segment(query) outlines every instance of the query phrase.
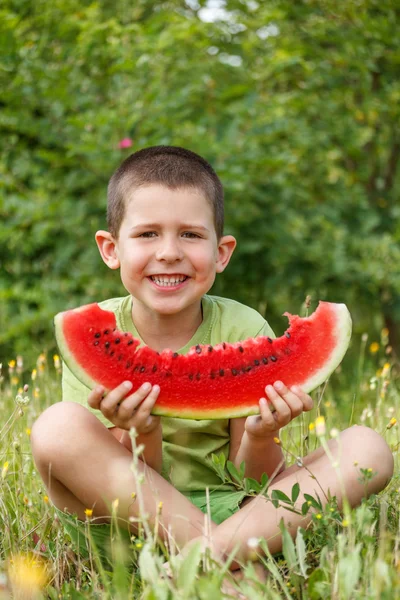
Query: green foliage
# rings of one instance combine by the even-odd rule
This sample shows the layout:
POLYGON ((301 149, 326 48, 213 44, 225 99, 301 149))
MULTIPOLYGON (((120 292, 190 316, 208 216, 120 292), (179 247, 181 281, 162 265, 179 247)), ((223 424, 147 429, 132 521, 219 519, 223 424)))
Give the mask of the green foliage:
MULTIPOLYGON (((32 365, 10 367, 10 373, 0 371, 0 406, 3 416, 0 432, 0 527, 0 585, 9 592, 11 560, 32 556, 50 575, 44 596, 55 600, 61 597, 80 600, 93 599, 187 600, 192 598, 221 600, 230 596, 221 592, 222 582, 226 583, 233 555, 222 565, 217 564, 195 543, 184 556, 172 553, 173 544, 157 551, 154 536, 157 529, 148 523, 140 529, 151 533, 145 538, 140 533, 124 545, 118 528, 117 505, 112 509, 113 529, 111 544, 113 570, 103 567, 88 521, 86 530, 89 537, 89 558, 83 556, 64 529, 46 495, 46 491, 33 463, 29 445, 30 428, 40 413, 59 397, 60 373, 41 356, 35 378, 31 381, 32 365), (166 571, 165 561, 169 561, 170 573, 166 571)), ((283 543, 282 554, 271 556, 265 539, 256 539, 253 561, 242 565, 243 580, 230 582, 233 589, 254 600, 302 599, 309 600, 364 598, 390 600, 400 596, 399 563, 400 534, 398 529, 400 498, 398 474, 380 496, 372 496, 358 507, 341 514, 333 497, 324 506, 317 496, 305 495, 304 504, 298 484, 285 494, 278 487, 268 495, 268 478, 263 476, 260 490, 250 485, 248 493, 255 496, 260 493, 288 511, 288 522, 293 510, 311 511, 311 521, 304 530, 300 528, 292 540, 287 527, 281 524, 283 543), (260 568, 268 574, 267 582, 261 581, 256 571, 260 568)), ((354 409, 354 422, 367 424, 383 434, 393 451, 398 468, 399 427, 390 418, 400 410, 400 396, 389 368, 371 396, 363 396, 354 409)), ((288 465, 301 462, 298 457, 315 448, 318 440, 314 430, 307 427, 317 416, 317 408, 307 415, 304 427, 299 417, 282 430, 281 441, 288 465)), ((347 415, 333 404, 328 385, 319 405, 329 426, 340 430, 348 426, 347 415)), ((222 455, 214 455, 211 460, 221 479, 246 488, 242 465, 235 469, 222 455)), ((360 375, 359 385, 364 389, 374 377, 375 367, 370 364, 360 375)), ((345 404, 351 404, 352 391, 342 384, 338 391, 345 404)), ((360 466, 359 473, 361 481, 368 483, 375 473, 360 466)), ((32 577, 32 571, 23 571, 25 578, 32 577)), ((35 592, 32 579, 30 593, 35 592)))
POLYGON ((208 23, 201 19, 205 2, 116 1, 4 0, 1 10, 0 117, 0 346, 3 360, 23 351, 32 355, 54 346, 51 323, 55 312, 84 303, 125 293, 117 276, 103 265, 93 241, 94 231, 105 226, 106 187, 109 176, 128 152, 152 144, 179 144, 203 154, 215 167, 226 187, 227 230, 237 236, 240 243, 228 271, 217 281, 214 291, 243 301, 266 313, 278 331, 284 326, 277 319, 284 309, 297 313, 307 293, 316 300, 346 301, 355 319, 356 332, 387 325, 393 346, 400 348, 400 208, 397 198, 400 146, 399 115, 400 107, 398 9, 390 0, 365 0, 338 3, 333 0, 254 2, 226 0, 225 17, 208 23), (120 150, 117 143, 126 136, 133 140, 132 149, 120 150))

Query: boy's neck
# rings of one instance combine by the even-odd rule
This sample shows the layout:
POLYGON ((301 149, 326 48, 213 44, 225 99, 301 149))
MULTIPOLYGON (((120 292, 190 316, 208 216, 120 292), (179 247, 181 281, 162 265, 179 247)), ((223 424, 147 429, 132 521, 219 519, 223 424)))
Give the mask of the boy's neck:
POLYGON ((173 315, 147 315, 135 310, 135 304, 133 300, 132 314, 132 318, 136 328, 142 340, 151 348, 157 351, 161 351, 167 348, 173 351, 177 351, 188 343, 195 333, 201 324, 203 319, 201 301, 197 307, 191 307, 185 314, 173 315))

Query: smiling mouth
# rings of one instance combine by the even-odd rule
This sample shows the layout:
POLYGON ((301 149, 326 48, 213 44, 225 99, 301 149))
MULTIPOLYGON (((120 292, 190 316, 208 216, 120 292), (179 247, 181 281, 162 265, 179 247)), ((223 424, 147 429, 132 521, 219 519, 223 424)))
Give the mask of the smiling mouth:
POLYGON ((172 287, 180 284, 187 280, 189 276, 183 275, 178 274, 176 275, 167 276, 165 275, 156 275, 150 276, 151 280, 158 285, 164 287, 172 287))

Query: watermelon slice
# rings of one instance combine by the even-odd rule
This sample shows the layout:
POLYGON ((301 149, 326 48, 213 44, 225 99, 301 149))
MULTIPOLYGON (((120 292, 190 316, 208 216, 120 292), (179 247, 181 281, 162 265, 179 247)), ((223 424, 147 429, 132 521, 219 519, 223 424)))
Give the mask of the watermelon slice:
POLYGON ((185 355, 179 355, 167 349, 159 353, 146 346, 139 347, 140 342, 131 335, 117 330, 114 313, 100 308, 96 303, 60 313, 55 318, 56 336, 59 348, 65 362, 76 377, 90 389, 99 383, 109 391, 125 380, 132 380, 135 390, 146 381, 160 385, 160 393, 152 414, 194 419, 216 419, 240 417, 259 413, 258 398, 265 396, 265 386, 281 379, 287 386, 298 385, 308 393, 325 381, 341 361, 347 349, 351 334, 351 320, 349 312, 344 304, 322 302, 311 316, 304 318, 286 313, 290 326, 281 338, 273 339, 266 337, 251 338, 234 344, 222 343, 213 346, 195 346, 185 355))

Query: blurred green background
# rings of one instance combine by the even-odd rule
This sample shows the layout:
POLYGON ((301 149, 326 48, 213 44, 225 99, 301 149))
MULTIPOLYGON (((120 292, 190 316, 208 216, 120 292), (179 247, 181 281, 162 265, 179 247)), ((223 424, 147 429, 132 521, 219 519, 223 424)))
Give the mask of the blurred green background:
POLYGON ((246 0, 206 1, 100 0, 3 0, 0 9, 0 363, 20 354, 27 358, 54 348, 52 320, 55 313, 77 305, 125 294, 117 274, 103 265, 94 242, 94 231, 105 226, 106 186, 112 171, 133 151, 149 145, 168 144, 185 146, 209 159, 221 178, 226 190, 226 231, 238 237, 239 245, 228 270, 218 280, 212 292, 232 297, 260 310, 280 335, 287 323, 280 315, 286 310, 299 313, 307 293, 312 297, 311 311, 319 299, 347 303, 355 321, 355 332, 379 336, 380 328, 388 327, 391 345, 400 352, 400 217, 399 184, 400 133, 400 4, 392 0, 246 0))

